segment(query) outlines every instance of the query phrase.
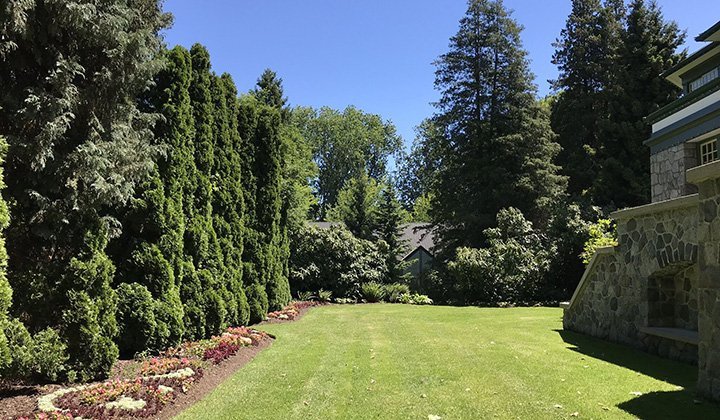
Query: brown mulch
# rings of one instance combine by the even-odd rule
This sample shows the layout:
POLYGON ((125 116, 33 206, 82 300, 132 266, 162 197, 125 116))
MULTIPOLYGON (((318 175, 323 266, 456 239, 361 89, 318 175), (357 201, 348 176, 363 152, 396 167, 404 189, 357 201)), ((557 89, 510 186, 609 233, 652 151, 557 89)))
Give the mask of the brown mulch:
POLYGON ((188 389, 188 393, 180 394, 158 414, 152 418, 163 419, 168 419, 172 418, 202 399, 246 364, 250 362, 257 354, 272 344, 273 339, 263 340, 259 345, 246 347, 240 349, 237 354, 219 364, 203 370, 203 375, 200 380, 188 389))
MULTIPOLYGON (((250 362, 256 355, 271 345, 274 339, 270 338, 255 346, 243 347, 233 356, 219 364, 206 367, 200 380, 188 389, 188 393, 180 394, 158 414, 152 418, 163 419, 168 419, 172 418, 202 399, 246 364, 250 362)), ((12 419, 21 414, 34 412, 37 408, 37 399, 41 396, 52 392, 64 386, 59 384, 39 385, 25 385, 4 383, 0 382, 0 419, 12 419)), ((140 363, 133 360, 120 360, 115 364, 110 378, 127 378, 129 373, 135 370, 140 363)), ((298 310, 298 315, 292 320, 269 319, 251 327, 258 328, 265 324, 285 323, 296 321, 303 317, 312 306, 298 310)))

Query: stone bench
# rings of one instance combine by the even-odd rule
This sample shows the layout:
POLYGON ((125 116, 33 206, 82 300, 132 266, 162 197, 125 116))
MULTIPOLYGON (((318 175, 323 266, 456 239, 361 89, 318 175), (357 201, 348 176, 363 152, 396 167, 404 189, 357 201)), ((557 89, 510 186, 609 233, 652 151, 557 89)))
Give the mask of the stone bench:
POLYGON ((639 330, 643 333, 672 340, 695 345, 699 345, 699 335, 698 331, 667 327, 640 327, 639 330))

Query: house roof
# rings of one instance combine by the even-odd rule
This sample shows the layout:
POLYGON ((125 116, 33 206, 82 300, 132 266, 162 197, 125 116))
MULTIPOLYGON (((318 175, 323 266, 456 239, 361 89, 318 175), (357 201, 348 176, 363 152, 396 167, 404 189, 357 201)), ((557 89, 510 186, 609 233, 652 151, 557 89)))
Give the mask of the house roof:
MULTIPOLYGON (((406 252, 399 257, 405 259, 416 250, 421 247, 425 249, 429 254, 433 255, 433 250, 435 246, 435 236, 432 231, 432 226, 427 223, 409 223, 401 227, 400 239, 406 246, 406 252)), ((309 222, 310 225, 321 229, 329 229, 329 228, 342 225, 342 222, 309 222)))
POLYGON ((405 258, 414 252, 417 248, 422 247, 432 255, 433 250, 435 246, 435 236, 432 230, 432 226, 426 223, 410 223, 402 227, 401 240, 407 245, 407 251, 403 257, 405 258))
POLYGON ((716 41, 720 41, 720 21, 719 21, 702 33, 694 39, 699 42, 716 41))
POLYGON ((314 227, 321 229, 328 229, 332 227, 344 225, 343 224, 342 222, 308 222, 308 224, 314 227))

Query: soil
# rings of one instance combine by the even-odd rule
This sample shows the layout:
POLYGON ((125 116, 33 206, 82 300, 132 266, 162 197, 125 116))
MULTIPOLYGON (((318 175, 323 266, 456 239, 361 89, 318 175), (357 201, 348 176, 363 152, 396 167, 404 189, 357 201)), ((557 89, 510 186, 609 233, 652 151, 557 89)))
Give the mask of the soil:
MULTIPOLYGON (((177 415, 206 396, 243 366, 248 363, 259 353, 272 344, 273 338, 261 342, 256 346, 243 347, 233 356, 219 364, 206 367, 200 380, 188 389, 187 393, 179 395, 159 413, 151 418, 162 419, 169 419, 177 415)), ((37 401, 39 397, 64 387, 60 384, 38 385, 26 385, 0 382, 0 419, 13 419, 20 415, 32 413, 37 409, 37 401)), ((132 360, 121 360, 116 363, 111 374, 111 378, 126 378, 139 367, 139 362, 132 360)), ((293 320, 285 320, 271 319, 252 326, 254 328, 259 328, 266 324, 285 323, 300 319, 311 307, 299 309, 298 314, 293 320)))

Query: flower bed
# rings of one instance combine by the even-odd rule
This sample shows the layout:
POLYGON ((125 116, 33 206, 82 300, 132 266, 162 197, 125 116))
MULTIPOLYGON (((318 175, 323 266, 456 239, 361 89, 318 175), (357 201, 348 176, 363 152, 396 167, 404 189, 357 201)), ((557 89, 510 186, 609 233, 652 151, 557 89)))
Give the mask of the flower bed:
POLYGON ((29 416, 18 417, 21 419, 56 419, 134 417, 145 417, 154 416, 180 393, 184 393, 203 376, 203 370, 209 364, 218 364, 237 353, 244 346, 256 346, 271 337, 266 333, 246 327, 233 327, 228 329, 220 335, 209 339, 186 343, 167 350, 157 357, 140 360, 132 378, 123 378, 105 382, 60 389, 38 398, 38 411, 29 416))
POLYGON ((299 315, 301 311, 312 307, 322 305, 322 302, 314 301, 296 301, 291 303, 280 311, 271 312, 267 315, 268 319, 285 320, 292 320, 296 319, 299 315))

